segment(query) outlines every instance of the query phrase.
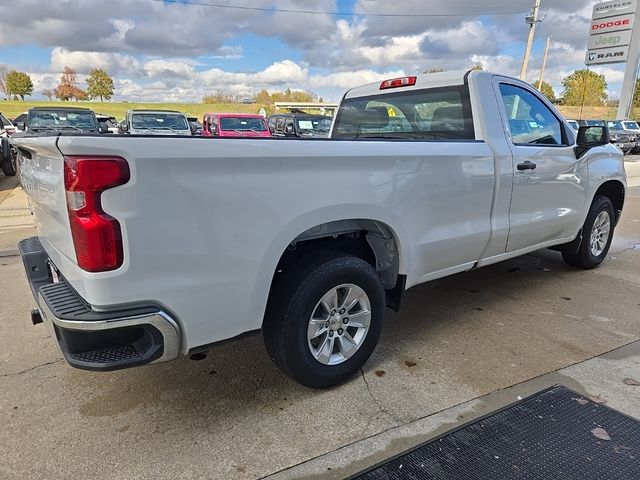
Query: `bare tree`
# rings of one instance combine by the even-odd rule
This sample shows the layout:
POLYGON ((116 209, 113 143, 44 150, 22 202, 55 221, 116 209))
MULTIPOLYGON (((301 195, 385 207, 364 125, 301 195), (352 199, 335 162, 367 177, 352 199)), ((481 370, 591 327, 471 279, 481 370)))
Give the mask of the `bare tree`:
POLYGON ((4 93, 5 99, 8 99, 10 94, 9 89, 7 83, 7 77, 8 71, 4 69, 0 69, 0 92, 4 93))

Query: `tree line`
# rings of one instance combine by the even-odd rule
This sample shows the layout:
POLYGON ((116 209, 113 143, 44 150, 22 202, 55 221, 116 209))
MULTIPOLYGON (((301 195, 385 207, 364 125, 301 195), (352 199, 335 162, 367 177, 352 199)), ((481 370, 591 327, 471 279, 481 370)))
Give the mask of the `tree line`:
MULTIPOLYGON (((86 89, 80 88, 76 71, 69 66, 65 66, 58 85, 53 89, 45 89, 40 93, 50 101, 55 97, 62 101, 82 101, 96 99, 102 101, 111 99, 114 94, 114 84, 113 80, 104 69, 95 68, 90 71, 86 81, 86 89)), ((33 96, 34 86, 29 73, 13 70, 6 72, 0 72, 0 90, 4 95, 6 99, 19 97, 23 102, 26 96, 33 96)))
POLYGON ((260 91, 249 96, 237 94, 224 90, 218 90, 213 93, 204 96, 202 102, 206 104, 222 104, 245 103, 249 102, 264 105, 271 105, 275 102, 323 102, 323 98, 319 98, 314 93, 309 91, 293 90, 288 88, 283 92, 278 91, 271 93, 265 89, 260 90, 260 91))

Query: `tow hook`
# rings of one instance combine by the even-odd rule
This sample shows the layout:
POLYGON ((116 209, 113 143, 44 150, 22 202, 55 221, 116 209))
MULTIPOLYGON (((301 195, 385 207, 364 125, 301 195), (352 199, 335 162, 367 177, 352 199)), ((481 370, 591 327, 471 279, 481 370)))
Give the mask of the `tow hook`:
POLYGON ((43 319, 40 310, 36 309, 32 309, 31 312, 31 320, 33 325, 37 325, 38 324, 43 323, 43 319))

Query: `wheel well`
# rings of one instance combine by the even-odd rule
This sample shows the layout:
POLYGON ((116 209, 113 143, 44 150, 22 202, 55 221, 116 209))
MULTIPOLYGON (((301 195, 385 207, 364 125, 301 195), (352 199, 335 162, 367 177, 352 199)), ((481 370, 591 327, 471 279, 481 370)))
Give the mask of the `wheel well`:
POLYGON ((318 225, 305 231, 292 240, 280 258, 272 280, 270 296, 274 289, 288 269, 294 268, 302 258, 321 252, 332 251, 351 254, 363 259, 375 268, 386 291, 388 304, 391 308, 398 309, 405 284, 405 277, 399 274, 400 257, 397 240, 391 229, 386 225, 380 222, 362 219, 353 219, 330 222, 318 225))
POLYGON ((616 214, 616 223, 618 220, 622 212, 624 202, 625 192, 624 186, 620 181, 612 180, 604 183, 599 187, 595 194, 596 195, 602 195, 608 197, 612 203, 616 214))

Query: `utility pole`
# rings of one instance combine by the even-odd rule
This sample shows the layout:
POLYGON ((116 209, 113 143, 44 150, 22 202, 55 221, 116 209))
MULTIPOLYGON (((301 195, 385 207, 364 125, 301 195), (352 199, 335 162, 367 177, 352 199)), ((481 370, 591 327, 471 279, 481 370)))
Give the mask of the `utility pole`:
MULTIPOLYGON (((629 49, 628 57, 617 114, 617 119, 629 119, 630 117, 633 99, 640 61, 640 28, 636 23, 633 28, 629 49)), ((640 2, 636 2, 635 22, 640 21, 640 2)))
POLYGON ((542 64, 539 78, 538 83, 538 89, 541 90, 545 71, 548 53, 549 48, 551 43, 551 36, 548 36, 546 41, 545 46, 542 64))
POLYGON ((541 2, 541 0, 534 0, 530 15, 525 17, 525 21, 529 26, 529 30, 527 44, 525 49, 523 61, 520 74, 520 79, 525 80, 529 59, 532 46, 535 34, 536 24, 541 20, 538 20, 538 14, 541 2))

